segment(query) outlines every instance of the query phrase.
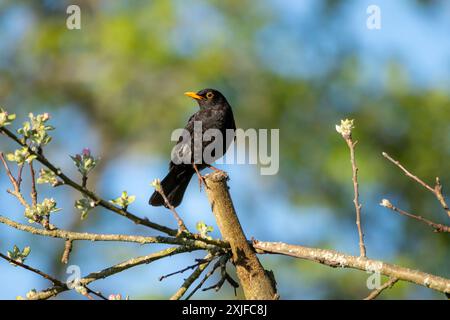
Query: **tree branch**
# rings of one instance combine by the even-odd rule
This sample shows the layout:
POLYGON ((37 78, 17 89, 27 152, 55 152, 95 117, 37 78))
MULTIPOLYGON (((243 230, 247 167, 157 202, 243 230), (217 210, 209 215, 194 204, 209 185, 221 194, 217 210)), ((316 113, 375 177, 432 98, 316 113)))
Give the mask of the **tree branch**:
POLYGON ((271 300, 280 298, 277 294, 275 286, 259 261, 256 254, 247 241, 237 216, 229 193, 227 183, 228 177, 223 171, 217 171, 205 176, 207 188, 205 188, 214 214, 219 228, 224 239, 230 243, 233 261, 236 266, 237 273, 244 292, 246 299, 260 299, 271 300))
POLYGON ((435 232, 450 232, 450 226, 433 222, 421 216, 415 215, 398 208, 393 205, 389 200, 385 199, 383 199, 380 204, 380 205, 390 209, 402 215, 415 219, 424 223, 428 225, 433 228, 435 232))
MULTIPOLYGON (((84 287, 89 284, 97 280, 103 279, 139 265, 147 264, 160 259, 163 258, 182 253, 198 250, 197 248, 183 246, 178 247, 173 247, 154 253, 144 256, 133 258, 97 272, 91 273, 84 277, 78 280, 77 284, 84 287)), ((48 299, 57 295, 62 292, 70 290, 70 288, 65 284, 61 286, 57 285, 36 293, 28 298, 31 300, 41 300, 48 299)))
POLYGON ((0 257, 8 261, 9 262, 21 267, 34 273, 50 281, 56 286, 63 286, 66 285, 57 279, 47 274, 42 271, 32 267, 25 264, 12 259, 5 255, 1 253, 0 252, 0 257))
POLYGON ((200 240, 194 240, 186 238, 176 237, 169 237, 157 236, 153 237, 149 236, 139 236, 115 234, 101 234, 83 233, 75 232, 59 229, 50 230, 37 228, 19 223, 0 215, 0 222, 16 229, 38 235, 64 239, 73 241, 77 240, 100 241, 109 241, 132 242, 143 244, 159 243, 191 246, 199 249, 212 250, 217 250, 222 247, 224 249, 230 246, 226 242, 219 240, 212 240, 210 245, 200 240))
MULTIPOLYGON (((0 159, 4 166, 7 175, 14 189, 12 192, 12 190, 8 190, 8 194, 9 193, 16 197, 21 204, 26 208, 27 208, 31 207, 29 205, 23 196, 20 190, 20 185, 19 180, 21 183, 22 178, 21 177, 22 169, 19 168, 19 178, 17 181, 14 177, 6 161, 2 152, 0 152, 0 159)), ((0 130, 2 129, 0 126, 0 130)))
POLYGON ((67 264, 69 259, 69 257, 73 247, 73 240, 67 239, 66 238, 63 254, 61 260, 62 263, 67 264))
POLYGON ((222 264, 223 264, 225 259, 227 260, 231 257, 229 256, 231 255, 227 254, 225 255, 224 255, 216 262, 212 268, 204 277, 198 284, 191 292, 186 298, 185 300, 189 300, 203 285, 214 273, 216 269, 220 268, 222 264))
POLYGON ((357 142, 353 142, 351 136, 346 140, 346 141, 350 151, 350 159, 352 167, 352 178, 354 189, 354 199, 353 201, 355 206, 356 212, 356 223, 358 231, 359 238, 359 242, 360 256, 365 257, 366 255, 366 250, 364 242, 364 234, 362 230, 361 219, 361 208, 362 206, 359 201, 358 173, 358 168, 356 164, 355 155, 355 146, 357 142))
POLYGON ((181 235, 184 231, 184 233, 188 233, 189 232, 184 223, 184 222, 177 212, 175 208, 170 202, 166 196, 162 187, 161 186, 159 179, 155 181, 155 187, 156 191, 160 194, 163 199, 166 206, 172 213, 177 222, 178 226, 178 231, 177 235, 181 235))
POLYGON ((405 174, 407 176, 414 180, 428 190, 433 193, 449 217, 450 217, 450 210, 444 198, 442 191, 442 186, 438 177, 436 177, 436 184, 434 188, 433 188, 422 180, 410 172, 398 161, 394 159, 389 155, 385 152, 382 152, 383 157, 384 157, 401 169, 405 174))
POLYGON ((197 267, 191 275, 186 279, 185 280, 181 287, 170 297, 170 300, 178 300, 182 298, 182 297, 193 283, 199 278, 202 273, 209 265, 212 261, 213 259, 213 255, 209 253, 208 253, 203 260, 204 262, 198 265, 197 267))
MULTIPOLYGON (((52 164, 42 153, 36 152, 23 142, 13 133, 5 127, 0 127, 0 133, 4 134, 21 146, 27 148, 29 153, 36 156, 36 160, 45 166, 61 179, 64 184, 68 185, 91 199, 98 205, 110 211, 120 215, 132 221, 136 224, 142 225, 154 229, 172 236, 178 236, 178 230, 169 228, 165 226, 152 222, 146 218, 141 218, 122 208, 117 207, 108 201, 101 198, 93 192, 75 182, 67 176, 59 169, 52 164)), ((202 241, 206 243, 218 245, 216 241, 202 237, 197 234, 183 234, 184 237, 194 240, 202 241)))
POLYGON ((45 166, 61 179, 65 184, 70 186, 91 199, 98 205, 106 209, 122 216, 132 221, 137 224, 149 227, 167 234, 174 236, 177 234, 177 230, 172 229, 150 221, 146 218, 142 219, 126 210, 117 207, 96 195, 95 193, 89 190, 68 177, 59 169, 49 162, 45 156, 41 153, 36 152, 23 142, 13 133, 4 127, 0 127, 0 131, 21 146, 27 148, 29 153, 37 157, 35 159, 45 166))
POLYGON ((450 280, 445 278, 433 275, 417 270, 407 268, 387 263, 382 261, 348 255, 332 250, 320 249, 288 244, 279 242, 268 242, 254 241, 253 247, 260 253, 268 253, 279 254, 308 260, 332 267, 350 268, 370 272, 378 272, 384 275, 413 283, 445 293, 450 293, 450 280))

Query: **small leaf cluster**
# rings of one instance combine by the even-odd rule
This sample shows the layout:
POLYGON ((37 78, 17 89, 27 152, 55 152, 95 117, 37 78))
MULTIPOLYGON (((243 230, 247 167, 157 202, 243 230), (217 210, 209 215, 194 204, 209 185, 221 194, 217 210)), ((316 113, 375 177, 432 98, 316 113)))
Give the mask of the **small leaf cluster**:
POLYGON ((86 197, 83 197, 83 198, 76 201, 75 204, 75 208, 81 211, 81 219, 83 220, 87 218, 88 216, 88 212, 96 206, 96 202, 91 199, 86 197))
POLYGON ((43 168, 42 168, 39 173, 39 176, 36 181, 39 184, 43 184, 47 183, 54 187, 55 186, 56 186, 60 183, 55 173, 49 169, 43 168))
POLYGON ((25 162, 30 163, 34 160, 37 156, 33 154, 29 151, 28 147, 22 147, 24 148, 14 150, 14 153, 7 153, 6 157, 8 161, 15 162, 19 165, 23 165, 25 162))
POLYGON ((0 109, 0 127, 2 127, 11 124, 14 119, 15 121, 16 115, 14 114, 8 114, 8 112, 1 108, 0 109))
POLYGON ((209 233, 213 231, 213 227, 211 226, 206 225, 203 221, 198 221, 196 225, 196 228, 199 232, 201 236, 205 238, 212 239, 208 234, 209 233))
MULTIPOLYGON (((32 249, 28 246, 27 246, 22 250, 20 250, 15 244, 12 250, 13 251, 7 251, 7 256, 11 259, 17 262, 22 263, 25 261, 26 257, 30 254, 31 250, 32 249)), ((16 266, 18 266, 13 263, 11 263, 12 265, 16 266)))
POLYGON ((57 204, 55 200, 53 198, 47 199, 49 198, 45 198, 42 202, 43 203, 39 203, 35 206, 31 207, 27 207, 25 210, 25 217, 27 217, 28 218, 30 223, 43 221, 42 220, 43 218, 48 216, 52 213, 58 212, 62 209, 58 208, 57 209, 57 204))
POLYGON ((99 159, 92 156, 90 149, 86 148, 84 148, 81 154, 76 154, 75 156, 71 156, 72 159, 79 172, 84 176, 87 176, 90 171, 95 168, 99 160, 99 159))
POLYGON ((24 139, 29 141, 36 146, 40 147, 47 144, 51 141, 52 137, 48 133, 48 131, 54 130, 54 127, 47 124, 48 120, 50 119, 50 115, 48 113, 40 114, 35 117, 33 113, 29 113, 29 121, 23 123, 22 128, 19 128, 17 132, 22 135, 24 139))
POLYGON ((133 195, 128 195, 127 191, 123 191, 120 197, 116 198, 117 199, 110 200, 110 202, 124 209, 126 209, 129 205, 135 201, 136 197, 133 195))

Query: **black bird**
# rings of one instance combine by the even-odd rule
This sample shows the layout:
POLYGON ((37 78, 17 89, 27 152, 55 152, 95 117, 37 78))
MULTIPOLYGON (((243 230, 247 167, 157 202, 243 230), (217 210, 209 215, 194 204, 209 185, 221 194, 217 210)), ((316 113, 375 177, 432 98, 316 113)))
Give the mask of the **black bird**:
MULTIPOLYGON (((190 117, 185 128, 191 137, 187 142, 180 138, 172 153, 172 160, 169 165, 169 172, 161 182, 161 186, 163 191, 171 205, 176 207, 181 203, 186 189, 193 175, 197 173, 199 179, 200 187, 203 181, 199 171, 207 167, 215 170, 219 170, 211 165, 211 163, 223 156, 233 140, 236 127, 233 114, 231 107, 226 99, 219 91, 212 89, 204 89, 196 93, 192 92, 186 92, 185 95, 197 100, 200 110, 190 117), (216 129, 220 131, 223 137, 222 142, 221 151, 216 154, 212 152, 212 159, 194 158, 194 155, 198 148, 194 151, 194 122, 201 122, 202 130, 202 134, 209 129, 216 129), (186 152, 190 152, 187 156, 188 160, 181 163, 177 160, 186 156, 186 152), (227 140, 227 129, 231 129, 228 134, 229 136, 227 140), (194 161, 196 159, 202 161, 194 161)), ((156 190, 149 199, 149 204, 153 206, 159 206, 163 205, 167 207, 163 198, 156 190)), ((215 141, 213 137, 210 141, 203 141, 201 145, 201 156, 206 147, 215 141)))

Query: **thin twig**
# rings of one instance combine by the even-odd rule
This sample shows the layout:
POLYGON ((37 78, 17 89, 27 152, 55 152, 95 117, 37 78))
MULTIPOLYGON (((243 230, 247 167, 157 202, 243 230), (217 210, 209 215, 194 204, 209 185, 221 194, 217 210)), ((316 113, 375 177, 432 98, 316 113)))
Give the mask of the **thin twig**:
POLYGON ((179 235, 184 232, 189 232, 184 223, 184 222, 177 212, 175 208, 170 202, 166 196, 161 185, 156 190, 162 197, 165 203, 167 208, 172 212, 174 216, 177 221, 178 227, 178 231, 177 235, 179 235))
POLYGON ((170 300, 177 300, 181 299, 191 285, 199 278, 202 273, 209 265, 211 263, 214 256, 212 254, 208 253, 202 261, 204 261, 200 264, 199 264, 192 274, 186 279, 185 280, 182 285, 170 298, 170 300))
POLYGON ((415 219, 424 223, 428 225, 433 228, 435 232, 450 232, 450 226, 449 226, 442 224, 436 223, 420 216, 412 214, 394 206, 389 200, 385 199, 383 199, 380 204, 380 205, 390 209, 402 215, 415 219))
POLYGON ((199 259, 195 264, 191 265, 188 266, 184 268, 168 274, 163 275, 158 278, 159 281, 163 281, 165 279, 175 275, 183 273, 188 270, 191 270, 207 262, 210 262, 207 260, 211 260, 210 258, 206 259, 199 259))
POLYGON ((362 206, 359 201, 358 173, 358 168, 356 163, 355 154, 355 148, 357 141, 353 142, 352 135, 353 124, 353 120, 341 120, 341 125, 336 125, 336 129, 338 133, 340 133, 347 144, 350 151, 350 160, 352 168, 352 178, 354 193, 354 198, 353 202, 356 210, 356 223, 359 237, 359 241, 360 257, 366 257, 366 250, 364 242, 364 234, 362 229, 361 216, 361 208, 362 206))
POLYGON ((383 284, 383 285, 376 289, 371 292, 364 300, 372 300, 378 297, 384 290, 392 287, 399 279, 394 277, 392 277, 387 281, 383 284))
POLYGON ((87 186, 88 175, 87 177, 87 175, 83 175, 82 178, 82 182, 81 186, 84 188, 88 187, 87 186))
POLYGON ((221 260, 220 260, 216 262, 212 268, 204 277, 199 283, 191 292, 186 298, 185 300, 189 300, 203 285, 208 279, 210 277, 214 274, 215 270, 219 268, 221 265, 221 260))
POLYGON ((217 292, 218 291, 220 290, 225 282, 226 281, 234 288, 234 292, 236 296, 237 294, 236 290, 239 286, 239 284, 227 273, 226 268, 226 264, 229 258, 230 257, 222 256, 220 260, 219 259, 221 271, 221 276, 218 282, 215 284, 209 287, 202 289, 202 291, 207 291, 213 289, 217 292))
POLYGON ((34 208, 37 204, 37 193, 36 184, 35 173, 32 162, 30 162, 29 165, 30 169, 31 181, 31 193, 32 205, 34 208))
POLYGON ((7 192, 16 197, 21 204, 26 208, 30 207, 20 191, 20 186, 18 182, 14 177, 6 161, 2 152, 0 152, 0 159, 4 166, 7 175, 14 189, 15 190, 7 190, 7 192))
POLYGON ((20 190, 22 181, 22 177, 23 169, 24 165, 22 164, 18 166, 18 170, 17 181, 19 192, 20 190))
POLYGON ((382 152, 383 157, 384 157, 401 169, 405 174, 407 176, 414 180, 428 190, 433 193, 449 217, 450 217, 450 210, 444 198, 442 191, 442 186, 438 177, 436 177, 436 183, 434 188, 429 185, 415 175, 410 172, 398 161, 394 159, 389 155, 385 152, 382 152))
POLYGON ((17 186, 17 182, 12 173, 6 160, 5 160, 3 152, 0 152, 0 158, 3 164, 8 177, 10 180, 11 184, 15 187, 17 186))
POLYGON ((70 256, 70 254, 72 250, 73 244, 73 240, 68 239, 67 238, 65 242, 64 251, 61 260, 62 263, 67 264, 70 256))
POLYGON ((5 255, 1 253, 0 252, 0 257, 8 261, 9 262, 21 267, 32 272, 37 274, 46 279, 50 281, 56 286, 65 286, 65 284, 57 279, 47 274, 42 271, 32 267, 25 264, 12 259, 5 255))
POLYGON ((97 291, 95 291, 86 286, 85 287, 89 293, 91 293, 97 296, 103 300, 109 300, 108 298, 104 296, 101 292, 97 291))
POLYGON ((350 159, 352 167, 352 178, 354 189, 354 199, 353 201, 355 206, 356 212, 356 223, 358 231, 359 239, 360 257, 366 257, 366 250, 364 242, 364 234, 362 229, 361 220, 361 209, 362 205, 359 202, 358 178, 358 168, 356 164, 355 153, 355 146, 357 143, 357 141, 353 142, 351 136, 346 140, 348 146, 350 150, 350 159))

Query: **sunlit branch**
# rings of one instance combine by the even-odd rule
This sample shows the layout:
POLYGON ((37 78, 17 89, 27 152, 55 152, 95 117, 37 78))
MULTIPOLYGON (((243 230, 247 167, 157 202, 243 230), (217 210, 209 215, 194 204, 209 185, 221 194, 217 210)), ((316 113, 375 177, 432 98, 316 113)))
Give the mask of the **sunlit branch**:
POLYGON ((433 193, 449 217, 450 217, 450 210, 444 198, 442 191, 442 186, 438 177, 436 177, 436 183, 434 188, 433 188, 415 175, 410 172, 398 161, 394 159, 389 155, 385 152, 382 152, 382 155, 391 162, 401 169, 405 174, 407 176, 414 180, 428 190, 433 193))

